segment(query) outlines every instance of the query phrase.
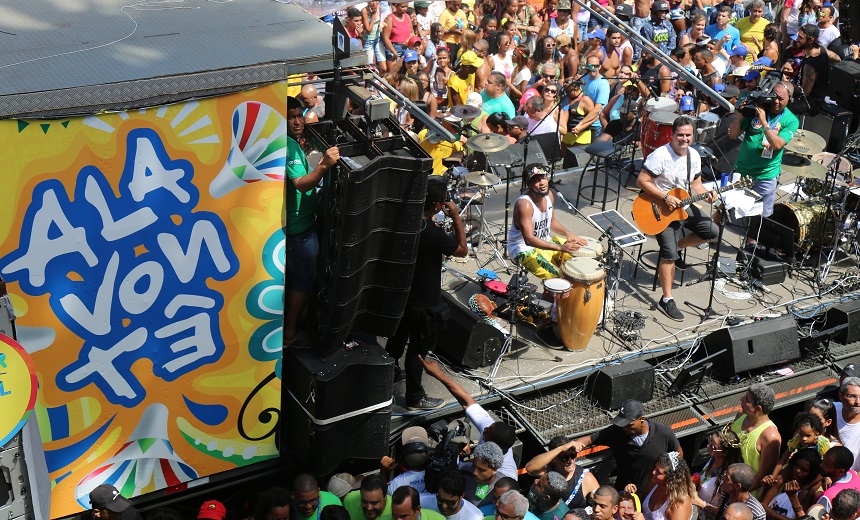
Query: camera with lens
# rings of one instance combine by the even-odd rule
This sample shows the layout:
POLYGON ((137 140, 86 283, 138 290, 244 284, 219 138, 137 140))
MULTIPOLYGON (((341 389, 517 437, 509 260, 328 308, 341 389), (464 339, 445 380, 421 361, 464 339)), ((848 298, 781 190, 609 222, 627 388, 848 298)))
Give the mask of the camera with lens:
POLYGON ((444 421, 440 421, 427 427, 429 439, 437 443, 430 449, 429 456, 425 472, 425 486, 428 491, 434 494, 437 490, 441 474, 445 469, 457 469, 460 454, 467 442, 463 437, 467 434, 465 423, 458 421, 448 424, 444 421))
POLYGON ((766 110, 770 108, 777 99, 777 95, 773 93, 774 87, 779 83, 781 76, 780 71, 770 71, 761 81, 758 87, 750 93, 748 97, 740 107, 739 110, 742 116, 749 118, 755 118, 757 114, 756 109, 759 106, 766 110))

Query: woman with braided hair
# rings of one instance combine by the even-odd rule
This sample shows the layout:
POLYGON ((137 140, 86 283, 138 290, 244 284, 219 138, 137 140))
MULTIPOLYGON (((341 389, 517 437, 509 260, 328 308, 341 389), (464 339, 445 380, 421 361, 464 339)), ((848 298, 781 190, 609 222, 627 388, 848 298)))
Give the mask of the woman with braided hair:
MULTIPOLYGON (((646 520, 689 520, 692 516, 692 501, 696 492, 689 468, 679 453, 674 452, 660 454, 654 464, 649 485, 650 489, 642 502, 642 514, 646 520)), ((624 489, 629 492, 636 492, 636 486, 632 484, 624 489)))

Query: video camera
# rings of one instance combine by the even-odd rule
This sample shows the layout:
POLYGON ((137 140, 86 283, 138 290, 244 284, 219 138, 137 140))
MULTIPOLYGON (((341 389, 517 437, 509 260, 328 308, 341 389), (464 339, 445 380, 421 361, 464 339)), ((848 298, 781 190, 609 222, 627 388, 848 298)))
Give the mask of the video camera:
POLYGON ((760 82, 758 87, 752 92, 739 108, 741 115, 748 118, 754 119, 757 116, 756 107, 760 106, 766 110, 772 106, 778 96, 772 92, 775 87, 781 80, 781 71, 770 71, 760 82))
POLYGON ((466 425, 459 420, 449 425, 443 421, 436 422, 427 428, 429 438, 436 441, 436 445, 431 449, 428 464, 425 471, 425 486, 428 492, 435 493, 438 489, 439 480, 442 472, 446 469, 458 467, 459 456, 465 443, 457 442, 456 438, 461 438, 466 435, 466 425))

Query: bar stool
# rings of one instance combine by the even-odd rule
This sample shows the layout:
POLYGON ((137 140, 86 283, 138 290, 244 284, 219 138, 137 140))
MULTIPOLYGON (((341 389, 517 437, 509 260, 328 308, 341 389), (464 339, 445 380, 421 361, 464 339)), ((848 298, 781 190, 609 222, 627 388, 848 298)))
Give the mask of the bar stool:
POLYGON ((619 150, 614 143, 607 141, 597 141, 587 146, 584 151, 591 156, 583 169, 580 187, 577 194, 577 199, 575 205, 579 207, 580 196, 593 204, 597 199, 596 192, 599 187, 603 192, 601 211, 605 211, 609 192, 613 192, 616 202, 618 197, 618 189, 609 187, 610 175, 610 171, 609 167, 619 150), (594 178, 591 184, 583 184, 586 175, 593 160, 595 161, 594 166, 594 178), (603 171, 603 182, 601 183, 599 177, 599 171, 602 165, 603 171), (591 195, 584 194, 583 192, 589 189, 591 190, 591 195))

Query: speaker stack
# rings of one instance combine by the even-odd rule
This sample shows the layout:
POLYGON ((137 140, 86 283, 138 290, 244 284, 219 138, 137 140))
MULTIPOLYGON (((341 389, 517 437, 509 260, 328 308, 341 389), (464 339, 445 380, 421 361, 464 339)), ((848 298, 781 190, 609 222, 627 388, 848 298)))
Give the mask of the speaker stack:
POLYGON ((834 338, 835 342, 845 345, 856 341, 860 341, 860 300, 855 299, 848 302, 831 307, 827 313, 827 325, 832 326, 848 324, 847 329, 840 332, 834 338))
POLYGON ((642 403, 650 401, 653 397, 655 377, 654 367, 645 361, 641 360, 633 360, 611 365, 601 369, 588 379, 588 395, 602 408, 608 410, 618 409, 627 399, 634 399, 642 403))

